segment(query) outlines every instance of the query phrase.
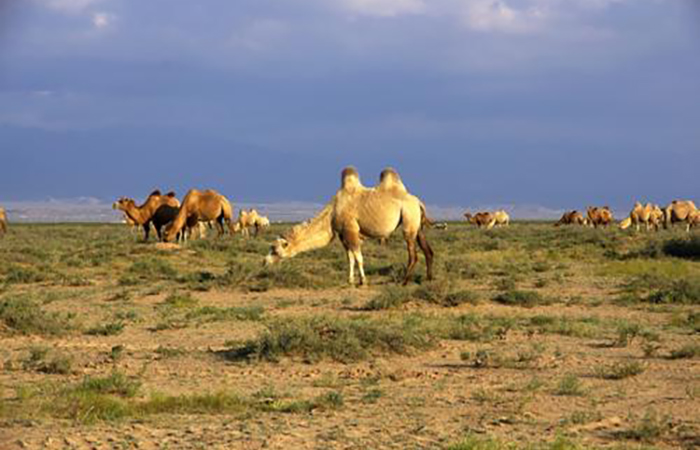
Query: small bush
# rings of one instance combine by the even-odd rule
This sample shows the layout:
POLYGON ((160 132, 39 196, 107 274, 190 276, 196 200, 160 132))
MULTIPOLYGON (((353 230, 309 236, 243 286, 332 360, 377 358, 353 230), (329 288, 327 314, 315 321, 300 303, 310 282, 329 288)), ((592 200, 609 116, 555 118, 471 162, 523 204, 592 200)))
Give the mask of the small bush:
POLYGON ((685 359, 699 357, 700 355, 700 345, 696 344, 687 344, 679 349, 671 351, 670 356, 669 354, 669 359, 685 359))
POLYGON ((281 356, 299 356, 310 362, 325 358, 343 362, 348 362, 366 359, 374 353, 393 353, 404 354, 414 348, 421 349, 433 346, 433 339, 426 331, 410 321, 398 322, 371 320, 364 318, 345 319, 321 316, 317 317, 276 320, 268 324, 268 330, 259 337, 234 350, 234 357, 250 357, 277 362, 281 356))
POLYGON ((23 361, 23 369, 30 370, 50 374, 57 374, 66 375, 72 373, 74 361, 71 356, 60 354, 53 354, 49 348, 41 346, 31 347, 29 357, 23 361))
POLYGON ((638 375, 644 372, 645 368, 641 363, 635 361, 623 363, 619 362, 609 366, 602 366, 597 368, 596 371, 597 375, 601 378, 611 380, 620 380, 638 375))
POLYGON ((563 377, 560 381, 555 390, 555 395, 566 396, 582 396, 585 392, 583 386, 579 378, 572 374, 570 374, 563 377))
POLYGON ((5 325, 8 328, 22 334, 57 335, 65 334, 73 328, 70 317, 55 313, 47 313, 37 302, 26 297, 12 297, 0 301, 0 319, 5 325))
POLYGON ((112 336, 121 334, 125 326, 123 322, 112 322, 102 325, 98 325, 89 329, 84 332, 88 335, 99 336, 112 336))
POLYGON ((694 278, 675 280, 669 287, 659 290, 647 297, 647 301, 656 304, 677 304, 700 305, 700 279, 694 278))
POLYGON ((665 255, 675 257, 695 260, 700 259, 700 237, 694 236, 689 239, 673 239, 664 243, 662 247, 662 251, 665 255))
POLYGON ((72 391, 74 393, 108 394, 128 398, 136 396, 140 389, 141 385, 139 381, 130 379, 122 373, 118 372, 114 372, 107 377, 94 377, 88 376, 84 378, 82 382, 75 387, 72 391))
POLYGON ((4 282, 8 284, 26 284, 42 282, 46 280, 46 276, 41 272, 31 267, 24 267, 16 265, 12 265, 6 270, 4 282))
POLYGON ((405 288, 400 286, 390 285, 382 290, 378 295, 368 301, 362 308, 365 310, 380 310, 396 308, 410 301, 410 292, 405 288))
POLYGON ((518 306, 530 308, 540 305, 544 305, 549 303, 538 293, 534 291, 511 290, 500 294, 495 297, 494 301, 505 305, 514 306, 518 306))
POLYGON ((191 308, 197 305, 199 301, 195 298, 189 293, 179 294, 181 293, 174 293, 167 296, 161 305, 171 308, 181 309, 182 308, 191 308))

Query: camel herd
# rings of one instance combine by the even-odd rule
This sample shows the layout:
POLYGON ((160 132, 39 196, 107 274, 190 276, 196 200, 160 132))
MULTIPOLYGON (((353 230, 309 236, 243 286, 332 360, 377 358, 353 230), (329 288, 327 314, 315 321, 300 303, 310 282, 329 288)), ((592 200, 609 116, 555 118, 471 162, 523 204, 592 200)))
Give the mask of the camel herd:
MULTIPOLYGON (((408 282, 418 260, 417 247, 421 249, 426 259, 427 278, 432 280, 432 265, 434 253, 425 236, 425 228, 429 226, 445 229, 447 225, 435 224, 427 217, 425 205, 419 198, 409 193, 397 172, 390 167, 382 171, 377 186, 367 187, 362 184, 357 170, 349 166, 342 171, 340 187, 330 201, 317 216, 292 228, 272 244, 269 254, 265 258, 265 264, 270 265, 304 252, 326 246, 337 236, 346 251, 349 267, 349 283, 354 284, 356 266, 359 272, 360 284, 366 284, 366 278, 361 245, 364 238, 375 238, 383 242, 400 226, 407 246, 408 262, 403 284, 408 282)), ((240 233, 247 237, 253 228, 256 236, 271 223, 254 209, 240 210, 237 221, 233 222, 233 206, 226 197, 213 190, 192 189, 179 201, 173 191, 163 195, 160 190, 153 191, 140 206, 131 198, 121 197, 112 205, 113 209, 122 211, 125 223, 136 230, 143 228, 144 240, 148 240, 151 227, 155 229, 158 239, 165 242, 180 241, 205 237, 207 227, 217 229, 218 235, 240 233)), ((684 223, 687 231, 700 225, 700 211, 691 200, 674 200, 664 208, 651 203, 643 205, 637 201, 628 217, 618 224, 622 230, 634 225, 638 232, 643 225, 647 231, 670 227, 677 223, 684 223)), ((610 207, 587 207, 586 216, 575 210, 565 212, 555 226, 568 225, 607 227, 615 222, 610 207)), ((480 228, 490 229, 509 225, 510 218, 506 211, 464 213, 466 221, 480 228)), ((0 238, 6 233, 8 228, 5 210, 0 207, 0 238)))
POLYGON ((168 243, 177 240, 184 242, 189 239, 205 237, 207 227, 217 226, 219 236, 223 235, 227 228, 232 234, 242 230, 244 235, 248 235, 248 228, 252 226, 256 228, 256 235, 262 229, 269 225, 269 220, 265 217, 261 216, 253 209, 244 214, 242 210, 237 223, 233 223, 233 207, 226 197, 213 190, 207 190, 201 191, 193 189, 186 194, 181 203, 173 191, 163 195, 160 190, 156 190, 151 193, 143 204, 137 206, 133 199, 124 197, 120 198, 112 205, 113 209, 122 211, 124 215, 124 220, 130 227, 142 227, 144 232, 144 240, 148 240, 151 227, 155 229, 158 239, 168 243), (256 219, 250 224, 247 219, 248 214, 256 219))
MULTIPOLYGON (((664 208, 651 203, 643 204, 636 202, 628 217, 620 222, 619 227, 624 230, 634 225, 638 232, 644 224, 646 231, 653 230, 658 231, 660 227, 667 228, 678 223, 685 223, 688 233, 692 227, 700 226, 700 212, 692 200, 674 200, 664 208)), ((608 206, 603 207, 588 207, 586 218, 581 212, 574 210, 565 212, 555 226, 566 225, 579 225, 597 227, 606 227, 615 222, 612 212, 608 206)))

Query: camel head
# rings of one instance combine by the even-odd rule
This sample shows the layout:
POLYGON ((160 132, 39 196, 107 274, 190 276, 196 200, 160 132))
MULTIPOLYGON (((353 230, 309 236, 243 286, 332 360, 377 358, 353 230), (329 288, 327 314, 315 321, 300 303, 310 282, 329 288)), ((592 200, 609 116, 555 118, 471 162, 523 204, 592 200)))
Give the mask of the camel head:
POLYGON ((464 213, 464 216, 466 220, 470 222, 472 221, 472 217, 473 217, 471 213, 464 213))
POLYGON ((264 265, 267 266, 277 263, 283 259, 288 258, 295 255, 290 251, 289 246, 289 241, 284 238, 277 238, 271 247, 269 254, 265 258, 264 265))
POLYGON ((163 234, 162 234, 164 242, 170 242, 174 241, 178 233, 174 232, 175 225, 174 227, 174 222, 170 222, 164 229, 163 234))
POLYGON ((122 197, 117 200, 117 201, 113 203, 112 208, 115 210, 119 210, 126 211, 127 208, 131 206, 135 206, 135 204, 134 200, 126 197, 122 197))

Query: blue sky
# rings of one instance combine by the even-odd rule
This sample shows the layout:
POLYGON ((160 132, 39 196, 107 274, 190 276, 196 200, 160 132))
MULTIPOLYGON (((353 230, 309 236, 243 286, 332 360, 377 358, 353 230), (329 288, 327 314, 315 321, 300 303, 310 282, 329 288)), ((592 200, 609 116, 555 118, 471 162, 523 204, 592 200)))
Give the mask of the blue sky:
POLYGON ((0 200, 23 200, 90 195, 106 199, 122 195, 141 196, 155 187, 183 192, 190 187, 213 187, 240 201, 326 200, 337 186, 340 169, 349 163, 358 167, 366 185, 373 184, 383 166, 397 166, 409 188, 432 204, 524 203, 579 208, 591 202, 625 206, 637 199, 664 202, 677 197, 698 198, 700 155, 700 11, 693 0, 161 0, 0 0, 0 151, 1 155, 0 200))

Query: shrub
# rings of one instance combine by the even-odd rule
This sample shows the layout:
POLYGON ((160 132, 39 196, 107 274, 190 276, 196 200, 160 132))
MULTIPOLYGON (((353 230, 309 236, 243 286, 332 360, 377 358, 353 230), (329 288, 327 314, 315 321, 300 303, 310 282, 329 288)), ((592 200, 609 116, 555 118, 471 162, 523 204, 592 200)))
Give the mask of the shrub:
POLYGON ((89 329, 84 332, 88 335, 99 336, 112 336, 120 334, 124 330, 124 326, 125 326, 123 322, 113 322, 102 325, 98 325, 89 329))
POLYGON ((367 310, 379 310, 395 308, 400 306, 410 301, 410 291, 403 287, 394 285, 389 285, 383 289, 378 295, 371 299, 364 305, 362 309, 367 310))
POLYGON ((512 290, 497 295, 493 300, 504 305, 515 306, 519 306, 529 308, 540 305, 549 304, 539 293, 533 291, 512 290))
POLYGON ((670 286, 659 290, 647 297, 647 301, 658 304, 679 304, 700 305, 700 279, 696 278, 688 278, 674 281, 670 286))
POLYGON ((596 371, 597 375, 601 378, 611 380, 620 380, 638 375, 644 372, 645 368, 642 364, 636 361, 623 363, 619 361, 610 366, 602 366, 597 368, 596 371))
POLYGON ((6 327, 22 334, 57 335, 64 334, 73 328, 70 316, 66 316, 55 313, 47 313, 37 302, 26 297, 11 297, 0 301, 0 320, 4 323, 6 327))
POLYGON ((570 374, 563 377, 560 381, 555 390, 555 395, 568 396, 580 396, 584 394, 583 386, 579 378, 572 374, 570 374))
POLYGON ((393 353, 404 354, 414 348, 423 349, 433 345, 433 340, 429 334, 417 324, 410 321, 398 322, 371 320, 362 317, 350 319, 322 316, 318 317, 276 320, 268 324, 268 330, 256 339, 249 341, 234 351, 233 357, 252 357, 276 362, 282 356, 299 356, 310 362, 325 358, 343 362, 348 362, 366 359, 374 353, 393 353))

